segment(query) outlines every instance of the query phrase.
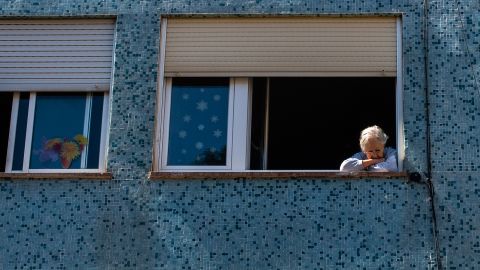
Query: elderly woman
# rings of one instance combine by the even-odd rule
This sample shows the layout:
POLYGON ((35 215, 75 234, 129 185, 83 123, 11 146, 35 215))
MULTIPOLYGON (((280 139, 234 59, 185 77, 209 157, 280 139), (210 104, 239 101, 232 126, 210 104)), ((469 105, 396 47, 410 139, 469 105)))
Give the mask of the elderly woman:
POLYGON ((385 146, 388 137, 379 126, 372 126, 362 130, 360 138, 360 145, 362 152, 357 153, 341 163, 340 170, 349 172, 354 171, 365 171, 388 172, 398 172, 396 156, 397 155, 396 150, 385 146))

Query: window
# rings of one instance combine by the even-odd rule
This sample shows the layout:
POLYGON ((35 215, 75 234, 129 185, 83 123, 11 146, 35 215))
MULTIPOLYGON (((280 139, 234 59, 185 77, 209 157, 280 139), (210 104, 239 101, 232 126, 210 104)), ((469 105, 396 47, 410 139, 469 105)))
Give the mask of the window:
POLYGON ((1 93, 6 106, 2 107, 2 115, 9 115, 10 128, 5 128, 2 137, 6 137, 8 130, 8 148, 2 148, 2 158, 6 161, 4 170, 8 172, 39 172, 46 171, 53 172, 65 170, 71 171, 83 171, 103 169, 105 132, 105 110, 108 98, 107 94, 100 93, 1 93))
POLYGON ((232 79, 224 78, 174 78, 166 80, 166 89, 164 99, 165 108, 163 115, 162 137, 166 139, 162 141, 161 167, 165 169, 172 170, 244 170, 247 160, 246 152, 247 132, 248 80, 243 78, 232 79))
POLYGON ((220 78, 174 78, 167 80, 165 112, 164 118, 162 169, 222 170, 236 168, 240 170, 335 170, 346 157, 346 153, 354 153, 358 151, 358 132, 367 125, 380 124, 390 136, 389 145, 395 147, 395 78, 254 78, 247 80, 239 78, 230 79, 220 78), (246 144, 247 152, 237 153, 233 149, 242 149, 246 144), (247 126, 246 130, 238 128, 234 130, 235 126, 247 126), (232 158, 243 155, 248 155, 243 158, 232 158), (240 164, 231 164, 236 161, 240 164))
POLYGON ((165 142, 165 162, 164 166, 173 168, 182 167, 194 167, 231 168, 231 162, 227 158, 227 152, 231 153, 231 141, 227 139, 231 133, 231 127, 232 121, 231 117, 232 113, 233 89, 230 88, 229 79, 174 79, 167 91, 167 104, 165 128, 164 136, 169 138, 165 142))
POLYGON ((358 141, 359 133, 365 127, 376 124, 382 127, 390 137, 387 145, 402 150, 401 115, 401 50, 399 19, 387 18, 230 18, 175 18, 162 20, 161 57, 160 88, 159 102, 160 106, 157 156, 159 171, 192 171, 301 170, 336 171, 344 159, 359 151, 358 141), (215 138, 220 144, 210 142, 215 138))
POLYGON ((0 132, 0 171, 10 173, 46 173, 104 172, 105 168, 105 153, 109 93, 112 73, 114 20, 94 20, 48 19, 46 20, 0 20, 0 34, 3 38, 0 61, 0 106, 2 128, 0 132))

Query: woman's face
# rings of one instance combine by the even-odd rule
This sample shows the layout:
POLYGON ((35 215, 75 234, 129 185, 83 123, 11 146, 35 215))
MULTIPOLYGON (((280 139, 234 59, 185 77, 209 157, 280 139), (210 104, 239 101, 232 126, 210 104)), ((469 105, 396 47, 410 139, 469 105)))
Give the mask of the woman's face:
POLYGON ((363 151, 367 157, 369 159, 373 159, 384 158, 384 144, 377 139, 375 138, 371 138, 369 139, 368 139, 364 147, 363 151))

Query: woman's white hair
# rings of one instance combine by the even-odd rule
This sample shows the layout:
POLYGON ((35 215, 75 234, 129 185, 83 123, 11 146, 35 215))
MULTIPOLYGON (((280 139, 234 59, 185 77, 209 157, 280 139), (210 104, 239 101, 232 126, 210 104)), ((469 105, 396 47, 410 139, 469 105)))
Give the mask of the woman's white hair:
POLYGON ((360 138, 359 140, 361 149, 364 150, 364 148, 368 140, 374 138, 378 140, 384 145, 385 145, 388 139, 388 137, 379 126, 373 125, 375 126, 368 127, 364 129, 361 133, 360 138))

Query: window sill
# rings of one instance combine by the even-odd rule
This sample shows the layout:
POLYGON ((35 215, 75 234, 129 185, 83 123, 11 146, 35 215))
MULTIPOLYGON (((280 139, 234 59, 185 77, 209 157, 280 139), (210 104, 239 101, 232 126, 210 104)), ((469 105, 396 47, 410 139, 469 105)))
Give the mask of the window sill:
POLYGON ((311 178, 320 179, 407 179, 409 175, 405 172, 315 172, 309 171, 305 172, 277 171, 264 172, 260 171, 250 171, 246 172, 150 172, 149 179, 154 180, 179 180, 177 179, 190 180, 223 179, 313 179, 311 178))
POLYGON ((112 174, 108 172, 102 173, 0 173, 0 180, 23 180, 44 179, 48 180, 53 179, 59 179, 68 180, 75 179, 90 180, 109 180, 113 178, 112 174))

